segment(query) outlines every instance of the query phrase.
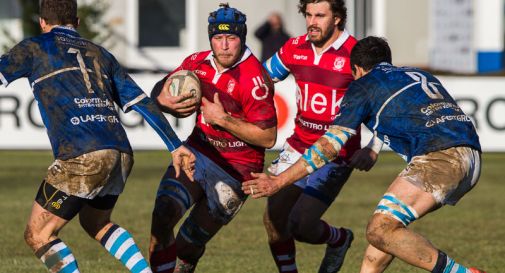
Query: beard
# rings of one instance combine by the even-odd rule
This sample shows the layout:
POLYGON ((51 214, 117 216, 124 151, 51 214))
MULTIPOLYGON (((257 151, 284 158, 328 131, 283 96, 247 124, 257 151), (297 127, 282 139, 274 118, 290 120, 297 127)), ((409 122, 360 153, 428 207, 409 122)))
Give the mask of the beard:
POLYGON ((322 29, 318 27, 310 26, 306 29, 309 34, 309 39, 314 45, 318 47, 322 46, 330 39, 333 34, 335 30, 335 26, 334 25, 330 25, 330 26, 324 33, 322 29), (310 33, 312 30, 318 31, 320 35, 315 36, 311 36, 310 33))
POLYGON ((234 65, 238 60, 238 56, 233 56, 233 54, 215 54, 214 52, 214 56, 217 62, 222 66, 226 68, 228 68, 234 65))

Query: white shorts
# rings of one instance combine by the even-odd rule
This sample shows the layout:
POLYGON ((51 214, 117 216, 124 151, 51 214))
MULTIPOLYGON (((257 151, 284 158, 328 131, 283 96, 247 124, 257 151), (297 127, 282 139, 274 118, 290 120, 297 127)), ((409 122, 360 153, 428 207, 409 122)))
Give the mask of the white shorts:
MULTIPOLYGON (((337 162, 331 162, 307 176, 295 182, 294 185, 303 189, 304 193, 316 198, 323 202, 329 206, 334 200, 349 177, 352 171, 343 160, 337 160, 337 162)), ((283 172, 295 163, 302 155, 286 142, 277 159, 274 160, 268 168, 269 172, 274 175, 278 175, 283 172)))

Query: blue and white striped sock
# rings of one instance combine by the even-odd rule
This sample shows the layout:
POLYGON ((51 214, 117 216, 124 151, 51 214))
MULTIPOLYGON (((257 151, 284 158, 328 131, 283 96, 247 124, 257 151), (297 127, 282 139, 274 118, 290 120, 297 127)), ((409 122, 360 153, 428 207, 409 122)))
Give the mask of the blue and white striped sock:
POLYGON ((131 235, 124 229, 119 226, 114 224, 106 233, 101 240, 101 244, 104 246, 107 251, 117 259, 124 265, 133 273, 153 273, 149 267, 147 262, 141 253, 138 247, 134 241, 131 235))
POLYGON ((432 273, 472 273, 469 269, 457 263, 443 252, 439 250, 438 258, 435 267, 432 271, 432 273))
POLYGON ((51 273, 79 273, 78 266, 74 256, 71 251, 59 238, 50 242, 42 247, 36 251, 36 255, 46 266, 51 273))

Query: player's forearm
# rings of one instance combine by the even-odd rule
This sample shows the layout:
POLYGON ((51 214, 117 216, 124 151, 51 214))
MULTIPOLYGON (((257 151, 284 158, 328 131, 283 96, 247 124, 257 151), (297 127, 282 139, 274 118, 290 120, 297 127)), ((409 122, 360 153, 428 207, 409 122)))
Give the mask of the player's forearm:
POLYGON ((331 126, 322 137, 319 138, 311 147, 307 149, 302 157, 306 164, 305 166, 308 173, 311 173, 332 161, 337 157, 341 149, 348 140, 353 134, 343 130, 337 126, 331 126))
POLYGON ((267 148, 271 148, 275 143, 277 135, 276 127, 269 128, 263 129, 249 122, 247 122, 237 118, 235 118, 228 114, 226 114, 217 121, 217 126, 218 125, 232 134, 243 141, 253 145, 262 147, 267 148))
POLYGON ((307 163, 304 159, 300 158, 298 161, 283 172, 276 177, 276 182, 278 186, 280 189, 292 184, 304 177, 308 175, 309 173, 307 169, 307 163))
POLYGON ((144 117, 144 118, 149 124, 158 134, 162 139, 166 145, 168 149, 172 152, 182 145, 180 140, 173 130, 168 121, 154 103, 148 98, 143 99, 143 100, 132 106, 133 109, 144 117))

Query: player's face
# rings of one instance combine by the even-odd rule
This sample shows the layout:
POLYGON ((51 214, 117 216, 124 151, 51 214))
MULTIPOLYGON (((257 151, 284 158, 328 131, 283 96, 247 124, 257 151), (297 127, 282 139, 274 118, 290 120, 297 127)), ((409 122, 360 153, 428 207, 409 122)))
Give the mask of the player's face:
POLYGON ((329 2, 323 1, 324 2, 313 3, 307 4, 305 14, 306 23, 309 40, 316 46, 321 46, 325 44, 332 36, 337 29, 337 25, 340 21, 340 18, 334 16, 331 10, 329 2))
POLYGON ((227 68, 232 66, 237 62, 240 57, 241 49, 241 43, 240 39, 237 35, 231 34, 216 34, 211 39, 211 46, 214 56, 214 57, 218 64, 224 68, 227 68))

